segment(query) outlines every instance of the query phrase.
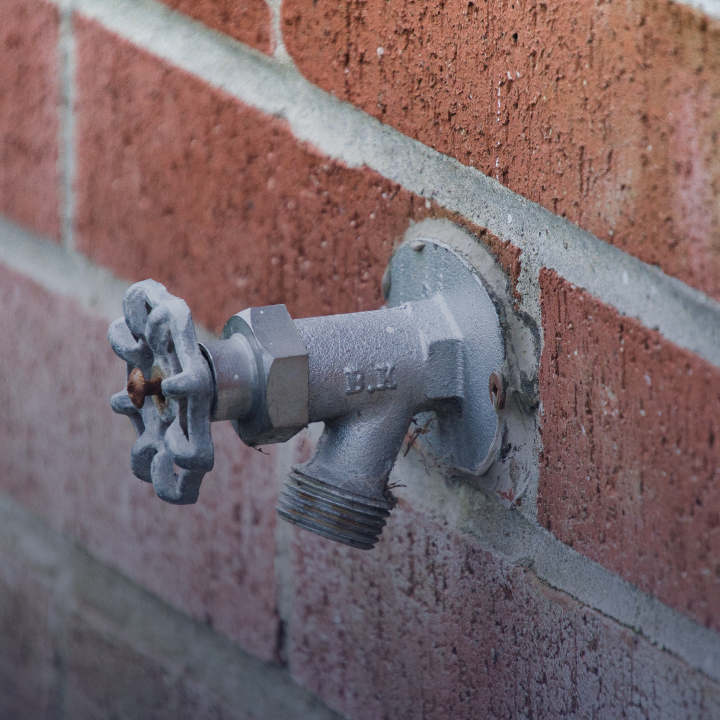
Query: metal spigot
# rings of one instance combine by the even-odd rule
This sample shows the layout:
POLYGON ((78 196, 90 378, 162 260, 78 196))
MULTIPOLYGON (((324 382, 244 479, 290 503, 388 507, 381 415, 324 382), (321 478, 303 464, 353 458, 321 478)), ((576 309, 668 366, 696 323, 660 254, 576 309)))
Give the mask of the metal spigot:
POLYGON ((396 501, 386 483, 413 418, 420 417, 428 432, 426 444, 442 463, 466 473, 481 473, 490 465, 499 446, 497 414, 504 394, 502 375, 504 348, 497 313, 481 279, 457 252, 433 239, 415 239, 396 250, 382 284, 389 305, 381 310, 293 321, 284 305, 247 309, 229 319, 218 342, 197 343, 189 307, 152 279, 135 284, 124 295, 124 316, 110 326, 109 339, 116 353, 127 362, 127 388, 112 397, 112 410, 129 416, 139 436, 131 454, 134 475, 152 483, 159 497, 171 503, 185 504, 197 501, 202 476, 214 466, 210 422, 230 420, 241 439, 250 446, 286 441, 311 422, 323 421, 325 427, 312 460, 293 468, 277 506, 281 518, 323 536, 363 550, 373 548, 396 501))

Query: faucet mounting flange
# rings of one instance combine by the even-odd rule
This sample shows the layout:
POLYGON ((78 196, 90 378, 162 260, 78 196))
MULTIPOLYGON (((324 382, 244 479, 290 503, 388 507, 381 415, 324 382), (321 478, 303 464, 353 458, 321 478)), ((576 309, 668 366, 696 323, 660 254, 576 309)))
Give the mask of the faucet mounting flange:
MULTIPOLYGON (((427 427, 422 440, 441 464, 474 475, 482 474, 492 464, 499 440, 497 410, 487 389, 494 373, 500 378, 505 358, 505 345, 495 304, 482 278, 464 256, 440 240, 429 236, 414 238, 403 243, 393 255, 389 267, 387 300, 390 307, 439 296, 448 307, 463 346, 462 387, 462 400, 459 406, 442 405, 433 409, 438 422, 430 422, 431 415, 420 416, 418 423, 427 427)), ((438 383, 443 380, 441 365, 434 370, 438 383)))

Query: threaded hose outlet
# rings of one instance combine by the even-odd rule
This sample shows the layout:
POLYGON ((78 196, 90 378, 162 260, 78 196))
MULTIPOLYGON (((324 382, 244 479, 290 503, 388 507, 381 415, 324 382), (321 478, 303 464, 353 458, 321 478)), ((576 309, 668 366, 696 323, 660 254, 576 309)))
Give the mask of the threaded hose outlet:
POLYGON ((304 474, 297 468, 292 468, 276 508, 279 516, 288 522, 326 538, 358 549, 371 550, 377 542, 394 503, 394 498, 388 492, 388 501, 378 500, 346 491, 304 474))

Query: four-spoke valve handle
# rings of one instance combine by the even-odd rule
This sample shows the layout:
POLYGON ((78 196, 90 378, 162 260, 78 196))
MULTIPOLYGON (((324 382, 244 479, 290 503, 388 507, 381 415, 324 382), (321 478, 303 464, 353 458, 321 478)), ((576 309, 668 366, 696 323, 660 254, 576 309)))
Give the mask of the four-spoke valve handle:
POLYGON ((129 416, 139 437, 132 448, 131 470, 138 478, 152 483, 159 498, 174 504, 191 504, 197 501, 203 475, 213 468, 214 452, 210 429, 214 390, 212 371, 197 341, 190 311, 186 303, 168 292, 164 286, 152 280, 135 283, 126 293, 123 300, 124 315, 109 327, 108 337, 115 353, 127 363, 127 387, 112 397, 112 409, 117 413, 129 416))

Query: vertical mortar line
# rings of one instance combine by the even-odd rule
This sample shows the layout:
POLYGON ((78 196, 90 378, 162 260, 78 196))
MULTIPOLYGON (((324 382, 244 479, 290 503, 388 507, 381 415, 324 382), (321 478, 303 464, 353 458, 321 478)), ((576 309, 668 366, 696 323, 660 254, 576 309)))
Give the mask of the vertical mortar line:
MULTIPOLYGON (((539 335, 538 355, 535 359, 535 373, 539 378, 541 357, 544 346, 544 334, 542 320, 541 293, 539 281, 542 264, 537 255, 530 252, 527 244, 522 244, 515 242, 516 246, 521 247, 520 260, 520 275, 518 279, 517 288, 521 295, 522 299, 521 307, 536 324, 539 335)), ((533 451, 535 460, 532 477, 523 496, 522 513, 533 524, 538 525, 538 499, 540 472, 540 458, 543 448, 541 432, 542 416, 542 403, 536 410, 533 443, 533 451)))
POLYGON ((74 251, 74 217, 75 201, 73 184, 75 175, 75 123, 74 112, 75 90, 75 45, 72 25, 74 10, 74 0, 67 0, 60 3, 59 60, 60 74, 59 137, 59 169, 61 238, 62 246, 69 252, 74 251))
MULTIPOLYGON (((278 655, 283 662, 289 665, 289 657, 293 600, 295 592, 292 563, 292 547, 295 537, 295 530, 293 526, 276 516, 275 534, 276 550, 274 567, 277 586, 277 607, 280 624, 280 631, 278 641, 278 655)), ((275 479, 279 497, 292 465, 298 462, 304 444, 308 444, 314 450, 324 427, 323 423, 314 423, 290 440, 278 446, 278 450, 275 479)))
POLYGON ((281 19, 282 15, 282 0, 266 0, 271 13, 271 30, 272 40, 274 44, 273 57, 277 60, 293 65, 292 60, 284 44, 281 19))
MULTIPOLYGON (((289 643, 292 608, 293 585, 291 553, 291 545, 293 538, 292 526, 282 520, 276 515, 275 519, 276 523, 274 532, 276 546, 274 564, 275 578, 277 586, 277 610, 280 624, 277 650, 279 657, 284 664, 289 664, 289 643)), ((305 430, 297 436, 279 446, 275 474, 275 481, 279 497, 291 466, 296 456, 299 445, 307 432, 305 430)))

